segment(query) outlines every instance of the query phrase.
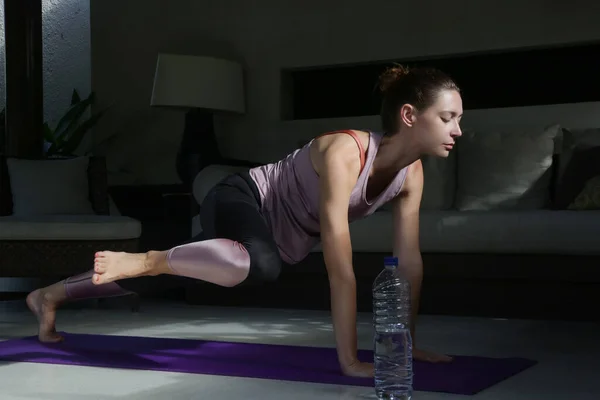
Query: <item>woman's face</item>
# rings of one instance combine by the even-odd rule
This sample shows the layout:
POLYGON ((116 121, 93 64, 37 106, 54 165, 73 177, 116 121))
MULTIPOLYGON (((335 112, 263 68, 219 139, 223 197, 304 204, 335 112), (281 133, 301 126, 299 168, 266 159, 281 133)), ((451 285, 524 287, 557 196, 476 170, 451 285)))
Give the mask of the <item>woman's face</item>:
POLYGON ((439 93, 434 103, 425 110, 419 111, 408 105, 402 107, 400 116, 402 124, 408 126, 410 133, 408 133, 417 145, 423 154, 431 155, 441 157, 447 157, 453 148, 456 139, 462 135, 462 132, 459 125, 463 114, 462 103, 462 99, 459 92, 452 90, 446 90, 439 93))

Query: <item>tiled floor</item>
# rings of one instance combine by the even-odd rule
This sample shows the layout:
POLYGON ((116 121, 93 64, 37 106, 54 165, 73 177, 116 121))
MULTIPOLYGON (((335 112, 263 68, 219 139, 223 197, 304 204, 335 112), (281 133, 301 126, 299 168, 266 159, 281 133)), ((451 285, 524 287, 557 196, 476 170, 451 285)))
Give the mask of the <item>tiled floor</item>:
MULTIPOLYGON (((413 399, 533 400, 540 399, 598 400, 600 395, 600 324, 523 321, 425 316, 420 318, 419 341, 428 347, 456 354, 529 357, 540 361, 538 365, 473 397, 417 392, 413 399)), ((258 399, 263 400, 374 399, 372 389, 366 388, 172 373, 19 363, 0 363, 0 396, 1 400, 22 399, 90 400, 177 399, 258 399)), ((179 304, 144 304, 141 313, 135 314, 123 309, 111 310, 69 309, 59 314, 58 329, 70 332, 229 340, 234 341, 334 346, 330 321, 326 312, 191 307, 179 304)), ((0 315, 1 339, 32 335, 36 328, 33 318, 24 311, 1 311, 0 315)), ((370 348, 371 334, 370 315, 362 313, 359 317, 359 347, 370 348)))

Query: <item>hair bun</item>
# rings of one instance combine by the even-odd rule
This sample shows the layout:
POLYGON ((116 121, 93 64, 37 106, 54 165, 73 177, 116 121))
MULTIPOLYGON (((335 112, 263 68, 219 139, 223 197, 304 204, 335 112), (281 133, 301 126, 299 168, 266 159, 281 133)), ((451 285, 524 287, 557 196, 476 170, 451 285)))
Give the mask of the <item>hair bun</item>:
POLYGON ((409 72, 408 68, 398 64, 393 67, 389 67, 380 75, 379 80, 379 87, 382 92, 385 92, 399 80, 406 76, 409 72))

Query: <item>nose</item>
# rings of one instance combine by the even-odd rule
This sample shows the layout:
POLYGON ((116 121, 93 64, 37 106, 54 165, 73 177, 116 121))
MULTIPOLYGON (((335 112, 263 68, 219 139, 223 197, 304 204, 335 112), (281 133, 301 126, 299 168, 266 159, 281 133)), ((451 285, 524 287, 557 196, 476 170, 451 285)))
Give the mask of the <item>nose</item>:
POLYGON ((454 138, 462 136, 462 131, 458 122, 456 122, 456 126, 453 130, 451 134, 452 137, 454 138))

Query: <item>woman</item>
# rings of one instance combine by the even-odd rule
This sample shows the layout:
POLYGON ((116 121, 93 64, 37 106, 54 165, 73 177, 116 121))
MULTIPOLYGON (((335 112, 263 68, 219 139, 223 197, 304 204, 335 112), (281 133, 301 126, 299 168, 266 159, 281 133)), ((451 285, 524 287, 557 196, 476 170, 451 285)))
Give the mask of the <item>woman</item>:
MULTIPOLYGON (((387 70, 381 77, 380 87, 383 93, 381 116, 385 134, 354 130, 331 132, 318 137, 278 162, 254 168, 245 173, 232 175, 215 186, 203 202, 201 214, 203 237, 166 251, 152 251, 142 254, 119 253, 104 251, 96 254, 93 270, 31 293, 26 301, 40 322, 39 340, 52 342, 61 340, 55 329, 55 311, 63 302, 86 298, 116 296, 156 285, 163 287, 170 280, 201 280, 228 287, 254 282, 272 281, 277 278, 283 262, 294 263, 302 260, 320 240, 330 283, 333 323, 340 366, 344 374, 352 376, 373 376, 373 364, 357 361, 356 316, 356 284, 353 269, 349 222, 369 215, 385 203, 393 202, 394 232, 393 252, 411 282, 413 299, 413 316, 417 315, 422 275, 422 262, 419 246, 419 211, 423 184, 422 155, 446 157, 461 134, 459 124, 462 114, 462 102, 459 90, 453 81, 443 73, 434 69, 408 69, 398 65, 387 70)), ((413 358, 432 362, 449 361, 449 357, 426 352, 415 346, 413 358)), ((411 328, 414 337, 414 319, 411 328)))

